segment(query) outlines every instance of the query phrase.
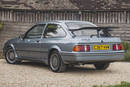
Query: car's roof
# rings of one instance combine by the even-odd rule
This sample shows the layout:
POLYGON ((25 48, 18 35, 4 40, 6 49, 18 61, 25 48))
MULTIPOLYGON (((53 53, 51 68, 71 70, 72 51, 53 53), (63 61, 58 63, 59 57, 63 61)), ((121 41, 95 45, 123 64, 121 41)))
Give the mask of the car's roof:
POLYGON ((54 20, 50 21, 46 21, 38 23, 36 24, 40 24, 51 23, 61 23, 74 22, 80 22, 90 24, 94 25, 93 24, 93 23, 87 21, 83 21, 71 20, 54 20))

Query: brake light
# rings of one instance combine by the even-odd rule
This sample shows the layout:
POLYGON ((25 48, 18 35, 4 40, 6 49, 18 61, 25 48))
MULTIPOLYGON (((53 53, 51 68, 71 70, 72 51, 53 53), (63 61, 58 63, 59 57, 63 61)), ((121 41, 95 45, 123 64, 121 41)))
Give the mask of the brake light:
POLYGON ((80 45, 79 47, 79 51, 80 51, 84 52, 85 50, 85 49, 84 45, 80 45))
POLYGON ((90 45, 86 45, 86 51, 90 51, 90 45))
POLYGON ((115 43, 113 46, 113 50, 116 51, 117 49, 117 45, 115 43))
POLYGON ((90 51, 90 46, 88 45, 84 46, 86 45, 76 45, 73 50, 73 51, 77 52, 81 52, 90 51))
POLYGON ((118 44, 118 50, 124 50, 124 46, 122 44, 118 44))
POLYGON ((115 51, 124 50, 124 46, 121 44, 114 44, 113 47, 114 52, 115 51))

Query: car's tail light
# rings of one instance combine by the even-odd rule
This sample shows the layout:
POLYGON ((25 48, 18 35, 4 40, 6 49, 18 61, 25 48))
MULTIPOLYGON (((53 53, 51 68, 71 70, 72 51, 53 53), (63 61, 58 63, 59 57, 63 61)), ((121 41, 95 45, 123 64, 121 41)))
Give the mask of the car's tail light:
POLYGON ((90 45, 86 45, 86 51, 90 51, 90 45))
POLYGON ((118 44, 118 50, 124 50, 124 46, 122 44, 118 44))
POLYGON ((75 52, 81 52, 90 51, 90 46, 88 45, 84 46, 86 45, 76 45, 73 50, 75 52))
POLYGON ((76 45, 73 50, 73 51, 78 52, 84 52, 85 50, 85 49, 84 45, 76 45))
POLYGON ((117 45, 115 43, 113 46, 113 50, 116 51, 117 49, 117 45))
POLYGON ((121 44, 114 44, 113 47, 114 52, 115 51, 124 50, 124 46, 121 44))

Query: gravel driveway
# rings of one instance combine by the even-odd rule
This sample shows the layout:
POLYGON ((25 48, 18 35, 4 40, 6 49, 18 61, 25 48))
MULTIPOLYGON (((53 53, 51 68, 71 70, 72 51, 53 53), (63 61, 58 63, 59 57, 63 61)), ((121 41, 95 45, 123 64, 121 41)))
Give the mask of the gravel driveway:
POLYGON ((17 65, 11 65, 6 63, 5 60, 1 59, 0 62, 0 87, 91 87, 94 85, 104 85, 117 84, 121 82, 122 81, 126 81, 130 82, 130 63, 120 63, 122 62, 112 63, 111 66, 105 71, 101 71, 95 70, 93 66, 91 65, 76 67, 68 69, 68 71, 64 73, 54 73, 49 70, 48 67, 43 64, 37 63, 25 62, 21 64, 17 65))

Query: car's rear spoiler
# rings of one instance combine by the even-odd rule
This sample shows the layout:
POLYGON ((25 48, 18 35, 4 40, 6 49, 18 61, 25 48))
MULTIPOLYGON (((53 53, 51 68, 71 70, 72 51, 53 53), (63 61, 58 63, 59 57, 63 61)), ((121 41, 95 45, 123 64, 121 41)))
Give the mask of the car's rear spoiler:
POLYGON ((71 31, 76 31, 88 29, 96 29, 100 31, 101 30, 105 30, 110 31, 114 28, 120 28, 118 27, 82 27, 84 28, 74 29, 68 29, 71 31))

